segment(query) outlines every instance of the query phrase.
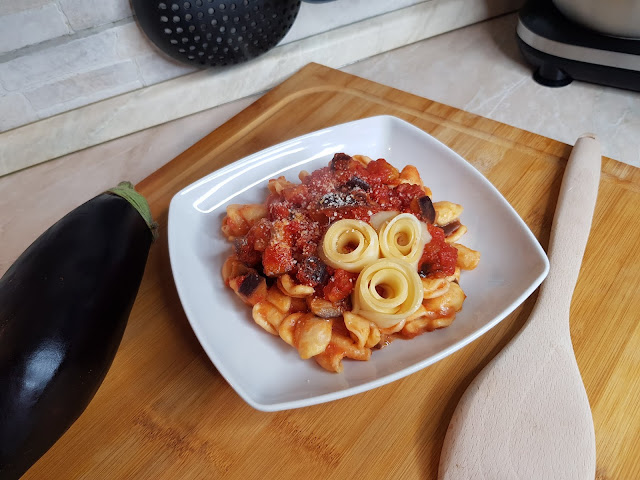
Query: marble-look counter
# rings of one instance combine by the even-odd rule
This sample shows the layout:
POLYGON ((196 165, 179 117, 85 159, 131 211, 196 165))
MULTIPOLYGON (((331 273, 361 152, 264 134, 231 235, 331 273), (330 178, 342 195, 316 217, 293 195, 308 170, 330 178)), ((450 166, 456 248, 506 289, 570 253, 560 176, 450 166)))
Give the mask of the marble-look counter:
MULTIPOLYGON (((531 70, 520 57, 515 41, 516 16, 512 14, 464 28, 391 51, 350 65, 342 70, 360 76, 571 144, 584 131, 594 131, 602 140, 604 155, 640 167, 640 94, 577 82, 557 90, 537 85, 531 78, 531 70)), ((107 142, 0 178, 0 235, 3 247, 0 251, 0 275, 4 272, 26 246, 50 225, 74 207, 123 179, 138 182, 250 104, 258 94, 107 142)))

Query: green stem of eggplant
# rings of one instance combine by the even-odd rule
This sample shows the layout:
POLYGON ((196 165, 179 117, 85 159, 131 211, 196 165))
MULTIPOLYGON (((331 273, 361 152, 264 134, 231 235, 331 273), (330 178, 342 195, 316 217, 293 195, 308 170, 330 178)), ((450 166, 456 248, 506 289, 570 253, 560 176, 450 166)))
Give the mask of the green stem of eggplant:
POLYGON ((149 205, 145 197, 136 191, 132 183, 125 181, 119 183, 117 187, 109 189, 108 192, 120 196, 129 202, 140 214, 147 224, 153 236, 154 241, 158 236, 158 224, 153 219, 149 205))

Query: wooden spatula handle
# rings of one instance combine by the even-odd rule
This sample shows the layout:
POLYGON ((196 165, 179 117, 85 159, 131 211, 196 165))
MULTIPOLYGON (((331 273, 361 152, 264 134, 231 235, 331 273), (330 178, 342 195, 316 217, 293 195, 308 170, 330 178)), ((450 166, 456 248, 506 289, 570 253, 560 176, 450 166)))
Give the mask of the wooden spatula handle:
POLYGON ((537 304, 544 303, 545 297, 559 291, 563 292, 562 296, 555 300, 555 308, 569 308, 572 296, 578 277, 591 226, 600 178, 601 162, 601 153, 600 144, 593 134, 585 134, 578 139, 569 157, 560 190, 551 230, 549 247, 550 273, 541 287, 537 304))
POLYGON ((580 136, 570 154, 563 178, 551 231, 549 247, 550 264, 554 266, 545 283, 548 284, 557 281, 562 281, 568 284, 576 284, 584 252, 591 227, 593 212, 595 207, 600 176, 601 162, 600 144, 592 134, 580 136), (571 228, 571 236, 556 234, 565 224, 571 228))

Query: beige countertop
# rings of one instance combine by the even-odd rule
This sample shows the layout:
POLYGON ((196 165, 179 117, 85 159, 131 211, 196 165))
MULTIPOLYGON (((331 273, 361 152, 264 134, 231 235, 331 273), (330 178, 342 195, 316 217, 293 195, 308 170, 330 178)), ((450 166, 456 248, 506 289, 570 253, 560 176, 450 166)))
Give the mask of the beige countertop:
MULTIPOLYGON (((640 167, 640 93, 575 82, 566 87, 555 89, 540 86, 532 80, 530 67, 521 58, 515 40, 516 15, 510 14, 415 43, 344 67, 344 71, 571 144, 582 132, 595 132, 602 141, 604 155, 640 167)), ((128 135, 0 178, 0 231, 3 247, 0 253, 0 275, 4 272, 31 241, 71 209, 121 180, 140 181, 257 99, 258 94, 128 135)))

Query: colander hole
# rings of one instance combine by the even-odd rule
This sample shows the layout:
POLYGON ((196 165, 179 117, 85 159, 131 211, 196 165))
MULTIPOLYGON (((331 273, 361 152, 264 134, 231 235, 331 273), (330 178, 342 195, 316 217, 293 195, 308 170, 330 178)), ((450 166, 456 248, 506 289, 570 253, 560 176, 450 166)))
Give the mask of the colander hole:
POLYGON ((230 8, 231 10, 235 10, 236 8, 236 7, 235 3, 231 3, 230 8))
POLYGON ((213 60, 214 56, 215 55, 210 55, 206 57, 208 58, 206 59, 213 60))
POLYGON ((194 25, 190 25, 188 28, 189 32, 193 33, 195 31, 196 27, 194 25))
POLYGON ((227 40, 227 44, 229 44, 229 45, 233 43, 233 39, 229 38, 227 40))
POLYGON ((173 11, 177 11, 179 10, 179 6, 178 5, 174 3, 171 7, 173 11))
POLYGON ((186 50, 184 48, 180 48, 178 51, 181 53, 186 53, 186 50))
POLYGON ((182 41, 183 44, 185 44, 189 42, 189 38, 187 37, 182 37, 181 41, 182 41))
POLYGON ((184 29, 183 31, 183 28, 179 27, 176 28, 176 33, 180 34, 183 33, 184 29))
POLYGON ((193 37, 193 39, 195 42, 199 42, 201 38, 199 35, 197 35, 193 37))
POLYGON ((159 9, 165 10, 167 7, 165 3, 159 3, 158 6, 159 9))
POLYGON ((213 8, 209 8, 207 11, 209 15, 213 15, 215 11, 213 8))
POLYGON ((219 30, 221 32, 219 33, 224 33, 226 30, 227 29, 223 26, 221 26, 219 30))
POLYGON ((207 25, 203 23, 203 24, 200 25, 201 32, 202 30, 203 32, 207 30, 207 25))
POLYGON ((226 47, 223 49, 223 53, 228 53, 229 49, 230 48, 226 47))
POLYGON ((170 34, 173 33, 171 29, 169 28, 165 28, 164 31, 166 34, 170 34))
POLYGON ((190 2, 185 2, 183 5, 185 9, 189 9, 191 6, 190 2))
POLYGON ((186 14, 185 16, 185 20, 188 21, 190 21, 192 19, 192 15, 190 14, 186 14))
POLYGON ((176 23, 180 22, 180 17, 176 15, 177 16, 173 16, 173 22, 176 23))
POLYGON ((203 12, 198 12, 197 15, 198 19, 202 19, 204 16, 203 12))
POLYGON ((168 22, 168 17, 164 16, 161 16, 160 19, 163 22, 168 22))
POLYGON ((230 33, 233 34, 237 33, 236 32, 236 28, 234 27, 233 27, 230 29, 230 33))
POLYGON ((197 5, 195 6, 201 7, 203 4, 202 0, 196 0, 195 4, 197 5))
POLYGON ((240 20, 241 19, 237 16, 233 18, 233 22, 236 23, 238 23, 240 20))
POLYGON ((219 6, 220 11, 221 10, 225 10, 226 9, 226 5, 223 3, 222 2, 219 6))
POLYGON ((246 6, 249 4, 249 0, 243 0, 243 5, 246 6))
POLYGON ((196 47, 192 45, 193 46, 189 46, 189 50, 192 51, 193 51, 197 48, 196 47))
POLYGON ((188 58, 190 60, 194 60, 195 58, 195 56, 193 55, 188 55, 187 59, 188 58))
POLYGON ((199 51, 198 54, 198 56, 202 57, 202 55, 203 57, 205 53, 203 51, 199 51))
POLYGON ((254 21, 252 21, 250 24, 251 27, 254 27, 258 24, 254 21))
POLYGON ((207 33, 206 35, 206 39, 210 41, 212 39, 212 35, 211 33, 207 33))
POLYGON ((216 19, 212 19, 210 23, 211 23, 212 26, 216 26, 218 22, 217 21, 216 19))
POLYGON ((206 42, 202 44, 202 48, 205 49, 209 48, 208 47, 208 42, 207 44, 206 42))
POLYGON ((222 18, 224 22, 227 22, 229 18, 227 15, 222 15, 224 16, 222 18))
POLYGON ((238 36, 238 41, 241 42, 243 41, 243 37, 241 36, 242 35, 238 36))
POLYGON ((222 39, 221 37, 217 37, 216 40, 217 43, 222 43, 222 39))
POLYGON ((170 39, 170 43, 174 45, 177 45, 178 43, 178 41, 174 39, 170 39))
POLYGON ((244 32, 246 32, 247 28, 245 25, 242 25, 241 27, 241 31, 244 32))

